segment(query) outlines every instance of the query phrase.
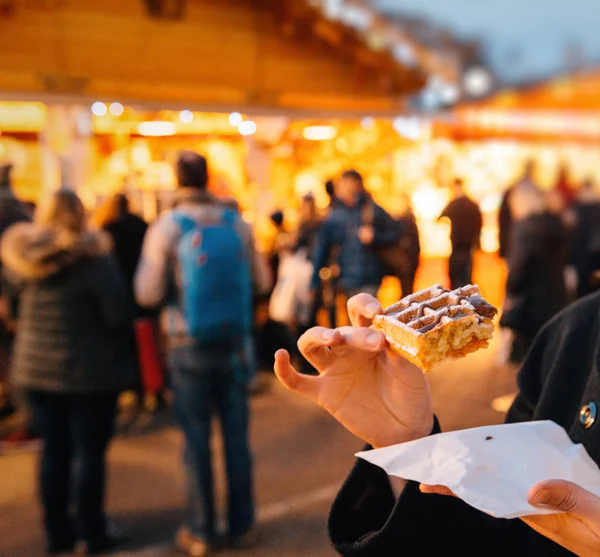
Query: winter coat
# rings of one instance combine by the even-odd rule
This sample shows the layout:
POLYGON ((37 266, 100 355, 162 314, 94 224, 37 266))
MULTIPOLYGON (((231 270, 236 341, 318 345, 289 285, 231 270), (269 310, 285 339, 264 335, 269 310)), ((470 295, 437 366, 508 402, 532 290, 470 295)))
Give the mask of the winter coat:
POLYGON ((315 290, 320 283, 319 271, 329 263, 329 258, 334 246, 339 246, 340 283, 343 288, 350 290, 368 286, 379 286, 385 271, 376 251, 377 246, 393 245, 399 242, 402 232, 400 226, 379 206, 364 193, 354 207, 348 207, 340 201, 333 205, 319 232, 312 259, 314 270, 311 286, 315 290), (364 223, 364 213, 366 204, 373 204, 373 216, 374 238, 372 245, 363 245, 358 236, 358 231, 364 223))
POLYGON ((13 317, 18 322, 12 369, 13 380, 16 385, 28 389, 64 393, 88 393, 116 391, 128 386, 130 362, 125 356, 126 328, 130 323, 126 291, 120 270, 111 252, 112 245, 109 237, 103 233, 86 233, 78 236, 43 228, 35 224, 20 223, 7 230, 0 246, 0 251, 4 266, 6 292, 12 300, 13 317))
POLYGON ((546 322, 566 305, 567 297, 564 279, 564 271, 567 261, 567 234, 559 217, 548 212, 527 217, 514 223, 512 232, 511 249, 508 264, 509 269, 506 286, 507 299, 513 304, 518 305, 518 312, 521 316, 518 320, 517 326, 512 328, 532 338, 546 322))
POLYGON ((469 250, 479 245, 482 226, 482 214, 477 204, 469 198, 463 195, 452 200, 445 208, 439 218, 447 217, 451 223, 451 242, 453 250, 469 250))
POLYGON ((411 210, 409 212, 398 218, 403 233, 401 241, 401 244, 407 255, 410 268, 409 271, 412 275, 415 273, 419 265, 420 253, 421 252, 419 231, 415 217, 411 210))
MULTIPOLYGON (((359 459, 334 503, 329 520, 329 534, 338 552, 347 557, 531 557, 569 557, 572 553, 537 533, 519 519, 495 519, 469 506, 458 498, 420 493, 418 483, 410 481, 397 500, 392 492, 388 477, 381 468, 359 459)), ((600 360, 600 294, 595 294, 571 306, 547 325, 539 334, 518 376, 519 394, 507 416, 507 423, 551 420, 564 427, 573 442, 582 444, 595 462, 600 464, 600 418, 595 419, 587 430, 582 424, 580 413, 588 403, 600 401, 600 360)), ((432 434, 440 433, 440 425, 436 421, 432 434)))
POLYGON ((570 262, 577 271, 578 279, 577 293, 580 298, 592 292, 598 286, 593 284, 593 273, 600 269, 600 201, 596 200, 574 202, 570 209, 576 220, 571 235, 570 262))
POLYGON ((133 284, 136 271, 141 255, 144 239, 148 226, 144 220, 134 214, 128 213, 122 217, 115 220, 111 221, 104 225, 104 230, 109 233, 113 241, 115 257, 123 274, 130 299, 134 309, 134 317, 151 317, 156 315, 156 311, 141 308, 135 301, 133 284))

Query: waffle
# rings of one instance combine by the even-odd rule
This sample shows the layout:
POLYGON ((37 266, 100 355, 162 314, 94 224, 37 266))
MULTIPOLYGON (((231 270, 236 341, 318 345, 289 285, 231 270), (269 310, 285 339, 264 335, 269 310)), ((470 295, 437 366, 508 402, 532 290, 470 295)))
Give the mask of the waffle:
POLYGON ((386 309, 382 314, 375 317, 373 327, 382 332, 393 350, 425 371, 448 359, 457 359, 477 350, 486 347, 493 335, 493 319, 497 312, 496 308, 483 299, 478 285, 470 285, 451 291, 439 285, 436 285, 408 296, 386 309))

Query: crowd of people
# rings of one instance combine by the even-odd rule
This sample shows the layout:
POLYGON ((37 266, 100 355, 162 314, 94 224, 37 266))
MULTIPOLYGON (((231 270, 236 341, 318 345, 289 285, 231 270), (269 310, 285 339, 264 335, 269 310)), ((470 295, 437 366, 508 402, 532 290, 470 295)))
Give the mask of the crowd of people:
MULTIPOLYGON (((281 210, 270 215, 275 234, 269 254, 258 252, 252 228, 245 222, 235 200, 215 198, 208 190, 209 176, 206 158, 194 152, 182 152, 175 166, 179 187, 172 207, 149 226, 131 211, 126 194, 115 195, 101 210, 90 216, 74 191, 61 189, 42 202, 33 213, 11 192, 8 166, 0 172, 1 358, 2 385, 1 411, 11 411, 16 403, 26 415, 24 437, 41 437, 40 493, 49 555, 70 552, 80 543, 90 555, 113 549, 122 541, 111 531, 104 509, 106 452, 115 431, 119 393, 133 389, 140 400, 162 405, 167 384, 173 395, 174 416, 185 437, 186 514, 175 541, 179 550, 193 557, 205 556, 220 538, 217 530, 210 442, 212 417, 220 419, 226 461, 228 504, 226 545, 245 548, 256 540, 251 451, 248 436, 250 386, 261 361, 269 367, 277 350, 275 372, 285 385, 316 401, 371 446, 378 447, 422 437, 440 431, 431 406, 426 378, 414 366, 386 352, 381 334, 365 328, 382 308, 375 298, 385 275, 398 278, 404 296, 413 292, 420 256, 419 229, 407 195, 401 196, 401 211, 392 216, 373 200, 357 170, 348 170, 324 186, 331 202, 323 213, 310 193, 302 198, 297 226, 291 231, 281 210), (353 382, 341 409, 326 396, 347 384, 347 377, 370 372, 370 381, 353 382), (347 298, 351 327, 338 332, 338 299, 347 298), (258 324, 258 308, 268 300, 270 320, 258 324), (397 394, 392 402, 376 394, 389 390, 397 394)), ((585 296, 600 286, 600 200, 592 183, 586 183, 575 192, 564 188, 545 191, 535 184, 533 167, 528 166, 522 178, 506 192, 499 215, 500 252, 507 262, 506 300, 500 324, 514 333, 510 360, 524 363, 520 377, 521 391, 508 420, 553 419, 569 429, 581 397, 594 398, 594 322, 600 297, 592 297, 550 321, 572 298, 585 296), (573 362, 579 362, 567 401, 560 402, 573 362)), ((329 531, 338 550, 345 555, 389 555, 425 543, 433 556, 439 540, 427 536, 427 524, 438 515, 450 555, 562 555, 515 521, 500 526, 451 499, 430 499, 409 482, 391 486, 384 475, 364 462, 357 464, 333 508, 329 531), (478 536, 461 536, 475 524, 478 536), (536 553, 538 547, 554 552, 536 553)), ((438 218, 450 220, 449 282, 454 289, 472 282, 473 255, 479 246, 483 220, 478 204, 467 196, 462 179, 454 179, 452 199, 438 218)), ((550 525, 531 522, 535 529, 559 543, 550 525)), ((549 494, 565 486, 543 487, 549 494)))

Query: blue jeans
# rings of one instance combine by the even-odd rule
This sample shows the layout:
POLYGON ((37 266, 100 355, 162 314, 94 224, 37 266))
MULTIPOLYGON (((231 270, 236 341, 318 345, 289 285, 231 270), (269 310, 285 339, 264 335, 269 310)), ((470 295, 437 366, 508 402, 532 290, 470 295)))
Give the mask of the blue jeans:
POLYGON ((247 369, 243 347, 219 346, 205 347, 194 345, 177 348, 171 351, 169 359, 176 416, 185 436, 185 450, 184 459, 188 483, 186 525, 193 535, 209 542, 215 539, 216 535, 211 445, 211 419, 214 412, 219 418, 224 441, 228 490, 228 520, 229 534, 233 536, 243 536, 254 523, 254 504, 252 490, 252 460, 248 440, 249 416, 247 393, 247 369))
POLYGON ((27 394, 32 414, 35 431, 41 435, 44 443, 40 468, 40 485, 46 531, 49 542, 59 544, 77 537, 92 543, 106 536, 106 520, 104 512, 105 472, 105 454, 113 434, 117 405, 117 393, 81 394, 64 394, 29 390, 27 394), (69 512, 70 502, 74 502, 76 522, 73 526, 69 512))

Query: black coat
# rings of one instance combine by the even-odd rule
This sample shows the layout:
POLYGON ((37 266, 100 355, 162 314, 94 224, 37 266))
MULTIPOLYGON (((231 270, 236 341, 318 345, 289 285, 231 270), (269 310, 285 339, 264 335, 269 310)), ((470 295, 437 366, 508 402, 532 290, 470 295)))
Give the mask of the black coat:
POLYGON ((17 329, 12 368, 12 379, 17 386, 32 390, 66 393, 94 393, 120 390, 129 384, 132 364, 125 349, 127 340, 127 327, 131 323, 125 287, 116 261, 111 254, 111 240, 106 234, 87 234, 77 237, 61 235, 27 223, 17 225, 7 230, 2 241, 1 252, 4 266, 6 293, 16 301, 10 305, 15 311, 17 329))
POLYGON ((148 317, 155 316, 158 312, 140 307, 135 301, 134 290, 134 278, 141 255, 144 240, 148 225, 142 218, 128 212, 125 216, 110 222, 104 226, 105 231, 111 235, 113 241, 115 257, 123 274, 131 303, 133 305, 135 317, 148 317))
POLYGON ((503 195, 498 215, 499 251, 500 258, 508 259, 510 248, 513 220, 510 205, 510 198, 515 188, 514 186, 506 191, 503 195))
POLYGON ((570 261, 578 273, 578 286, 577 291, 578 297, 582 297, 590 293, 597 288, 598 284, 593 284, 593 275, 600 267, 600 201, 593 201, 589 202, 577 202, 572 204, 571 209, 575 217, 575 224, 571 233, 570 256, 570 261))
POLYGON ((511 249, 508 264, 509 269, 506 286, 507 298, 519 306, 519 322, 512 328, 532 338, 546 322, 566 305, 567 297, 564 279, 564 271, 567 261, 567 234, 559 217, 552 214, 540 214, 530 216, 514 223, 512 233, 511 249))
MULTIPOLYGON (((573 554, 535 532, 520 520, 495 519, 476 510, 457 498, 435 495, 421 494, 415 482, 410 482, 396 503, 387 476, 381 469, 359 459, 334 503, 329 520, 330 536, 337 550, 348 557, 566 557, 573 554)), ((579 410, 590 401, 600 401, 600 295, 595 294, 571 306, 547 325, 540 333, 519 374, 519 394, 508 414, 507 423, 540 420, 552 420, 565 428, 573 442, 583 444, 594 461, 600 464, 600 418, 587 430, 579 422, 579 410)), ((440 431, 437 421, 433 433, 440 431)))
POLYGON ((483 221, 481 212, 478 205, 467 196, 463 195, 452 200, 444 209, 439 218, 447 217, 451 223, 451 232, 450 237, 453 250, 462 250, 471 249, 479 246, 483 221))
POLYGON ((408 274, 414 274, 419 266, 420 252, 421 252, 419 231, 415 216, 412 212, 408 212, 397 219, 403 232, 403 233, 400 243, 406 254, 409 266, 408 274))

